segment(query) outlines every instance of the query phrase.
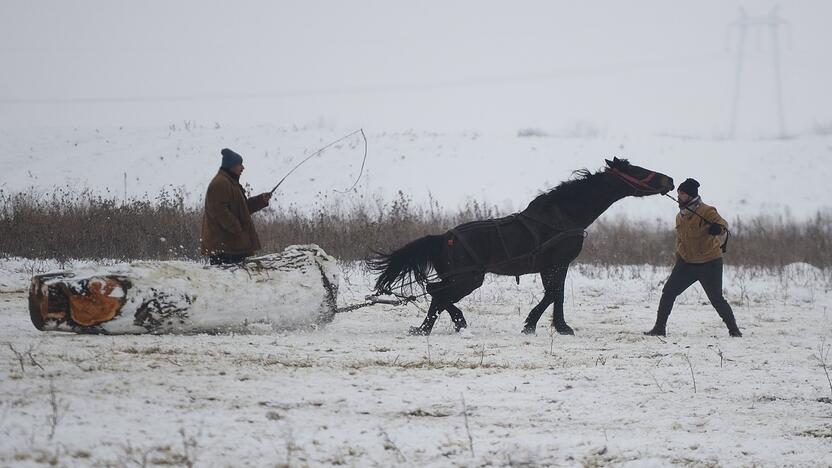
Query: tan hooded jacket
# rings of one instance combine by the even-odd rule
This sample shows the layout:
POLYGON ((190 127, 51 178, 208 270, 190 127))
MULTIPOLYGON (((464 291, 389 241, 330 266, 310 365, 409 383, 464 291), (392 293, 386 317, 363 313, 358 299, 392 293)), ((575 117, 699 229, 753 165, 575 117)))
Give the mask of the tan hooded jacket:
MULTIPOLYGON (((701 218, 685 209, 676 216, 677 243, 676 241, 677 253, 686 263, 704 263, 722 257, 721 247, 723 236, 714 236, 708 233, 709 225, 701 218)), ((721 225, 724 229, 728 229, 728 224, 719 214, 715 208, 702 202, 694 209, 696 213, 711 222, 721 225)))
POLYGON ((201 238, 201 250, 204 255, 224 254, 229 255, 251 255, 261 248, 260 241, 251 219, 251 214, 262 209, 268 205, 268 201, 259 195, 251 198, 247 198, 241 185, 226 171, 220 170, 210 183, 206 192, 201 238))

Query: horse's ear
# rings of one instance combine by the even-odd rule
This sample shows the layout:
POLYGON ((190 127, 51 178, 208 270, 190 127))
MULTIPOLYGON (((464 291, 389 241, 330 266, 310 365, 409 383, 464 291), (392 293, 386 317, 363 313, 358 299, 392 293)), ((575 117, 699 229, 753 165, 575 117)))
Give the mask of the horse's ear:
POLYGON ((608 159, 605 159, 606 165, 611 168, 613 167, 614 163, 608 159))

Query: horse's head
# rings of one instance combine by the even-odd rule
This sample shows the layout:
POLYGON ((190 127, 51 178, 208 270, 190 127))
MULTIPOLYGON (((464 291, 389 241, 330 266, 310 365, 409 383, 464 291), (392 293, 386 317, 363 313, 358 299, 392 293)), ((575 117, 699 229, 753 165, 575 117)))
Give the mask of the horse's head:
POLYGON ((631 164, 628 160, 615 157, 613 160, 605 160, 607 165, 605 171, 611 174, 634 190, 633 196, 639 197, 657 194, 666 194, 674 189, 673 179, 667 175, 631 164))

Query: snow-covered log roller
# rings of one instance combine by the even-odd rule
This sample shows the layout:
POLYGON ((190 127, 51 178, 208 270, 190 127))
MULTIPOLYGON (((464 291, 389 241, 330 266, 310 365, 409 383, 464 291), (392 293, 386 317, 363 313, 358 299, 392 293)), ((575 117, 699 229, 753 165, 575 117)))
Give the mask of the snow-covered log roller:
POLYGON ((335 260, 315 244, 287 247, 283 252, 250 258, 240 265, 208 266, 200 263, 181 261, 144 261, 99 268, 43 274, 32 278, 29 294, 29 305, 31 320, 37 329, 89 333, 116 334, 218 332, 244 329, 251 324, 266 324, 276 329, 300 328, 321 325, 332 321, 336 310, 339 275, 335 260))

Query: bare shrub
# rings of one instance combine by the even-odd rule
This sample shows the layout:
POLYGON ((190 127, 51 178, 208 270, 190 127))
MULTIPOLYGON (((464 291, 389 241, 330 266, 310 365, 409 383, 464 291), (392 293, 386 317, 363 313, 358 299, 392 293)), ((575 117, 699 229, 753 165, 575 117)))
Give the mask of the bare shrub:
POLYGON ((623 217, 610 220, 598 220, 588 228, 588 234, 578 261, 584 263, 610 265, 644 264, 661 265, 672 263, 675 253, 675 233, 668 227, 672 221, 657 220, 654 224, 650 225, 640 222, 635 222, 623 217))
POLYGON ((80 259, 194 258, 197 253, 193 248, 198 245, 200 213, 195 208, 185 206, 183 192, 163 190, 153 198, 149 197, 119 201, 115 197, 96 194, 88 190, 77 191, 68 187, 58 189, 48 194, 29 192, 9 194, 0 190, 0 250, 6 254, 29 258, 50 258, 59 260, 80 259))
MULTIPOLYGON (((150 259, 200 259, 199 240, 202 217, 202 207, 185 202, 185 194, 179 189, 164 190, 155 195, 129 199, 66 187, 46 194, 33 191, 13 193, 0 191, 0 256, 16 256, 35 259, 56 259, 63 262, 70 259, 117 260, 150 259)), ((311 209, 277 205, 254 216, 264 252, 278 251, 289 245, 315 243, 342 261, 364 260, 377 251, 390 251, 427 234, 444 232, 459 223, 504 216, 495 206, 472 200, 456 210, 443 209, 434 199, 425 204, 416 204, 401 191, 393 201, 359 196, 347 198, 323 198, 311 209)), ((748 219, 734 219, 731 224, 732 235, 726 260, 729 264, 777 269, 794 262, 804 262, 823 268, 832 266, 832 213, 818 213, 809 220, 798 221, 782 216, 759 216, 748 219)), ((643 264, 666 265, 673 263, 675 244, 672 217, 648 222, 613 217, 600 219, 589 228, 583 251, 577 261, 584 264, 611 265, 643 264)))

